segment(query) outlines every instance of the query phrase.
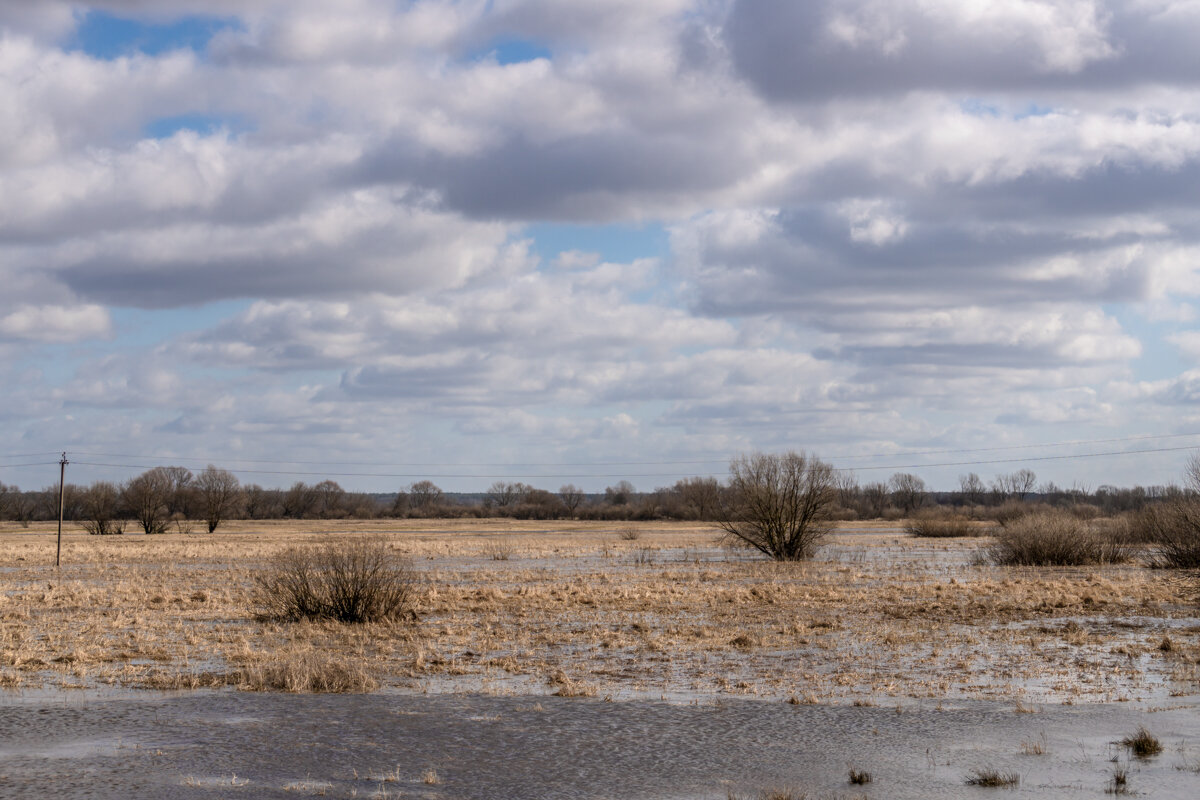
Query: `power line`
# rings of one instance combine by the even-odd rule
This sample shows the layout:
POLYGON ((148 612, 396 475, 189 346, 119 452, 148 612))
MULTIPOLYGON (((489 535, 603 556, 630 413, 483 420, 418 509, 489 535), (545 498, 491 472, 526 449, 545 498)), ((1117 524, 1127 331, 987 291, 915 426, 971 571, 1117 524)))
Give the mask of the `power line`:
MULTIPOLYGON (((427 479, 499 479, 515 477, 560 479, 569 478, 658 478, 707 477, 712 473, 694 473, 664 472, 633 474, 625 473, 561 473, 539 474, 507 473, 401 473, 304 471, 252 469, 231 469, 234 474, 313 476, 328 478, 345 478, 356 477, 402 479, 416 478, 427 479)), ((960 466, 976 466, 998 464, 1074 460, 1196 450, 1195 445, 1134 450, 1121 450, 1090 453, 939 462, 935 463, 896 464, 851 468, 834 468, 840 472, 914 469, 960 466)), ((132 469, 150 469, 157 465, 76 461, 75 465, 86 466, 132 469)))
POLYGON ((34 463, 12 464, 0 464, 0 469, 7 468, 18 468, 40 466, 49 466, 57 464, 59 462, 32 462, 34 463))
MULTIPOLYGON (((189 456, 169 456, 72 451, 76 455, 104 458, 145 459, 164 461, 281 465, 393 467, 595 467, 727 464, 729 456, 705 459, 644 461, 531 462, 394 462, 285 460, 189 456)), ((837 460, 948 454, 995 452, 1154 440, 1200 437, 1200 432, 1149 435, 1083 440, 1073 440, 1032 444, 971 448, 939 449, 855 454, 821 455, 822 460, 837 460)), ((883 469, 892 467, 861 467, 860 469, 883 469)), ((932 464, 908 466, 938 466, 932 464)))
POLYGON ((964 461, 917 464, 863 467, 855 468, 834 468, 838 472, 884 470, 912 469, 955 466, 967 466, 1009 463, 1019 463, 1092 458, 1195 450, 1199 448, 1195 445, 1176 447, 1078 454, 1068 454, 1048 456, 1034 456, 1019 458, 964 461))
POLYGON ((0 455, 0 459, 28 458, 31 457, 48 456, 57 455, 57 451, 42 451, 44 452, 17 454, 6 454, 0 455))

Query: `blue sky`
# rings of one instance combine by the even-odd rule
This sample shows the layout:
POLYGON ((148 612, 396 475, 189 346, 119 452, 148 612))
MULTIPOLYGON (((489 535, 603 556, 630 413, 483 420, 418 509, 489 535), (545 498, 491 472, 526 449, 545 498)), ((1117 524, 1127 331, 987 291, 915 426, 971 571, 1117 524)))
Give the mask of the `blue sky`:
POLYGON ((477 490, 500 478, 601 490, 623 472, 646 490, 694 474, 722 474, 730 457, 757 450, 811 449, 873 481, 901 467, 944 489, 972 470, 985 479, 1026 466, 1063 486, 1176 482, 1200 432, 1197 183, 1200 178, 1200 99, 1194 86, 1200 13, 1181 5, 1164 17, 1132 1, 993 4, 975 11, 954 2, 830 0, 782 6, 761 0, 431 3, 191 0, 89 3, 50 1, 0 9, 8 118, 0 127, 0 353, 0 481, 33 487, 51 482, 52 463, 22 468, 28 452, 122 453, 122 457, 78 457, 77 480, 118 479, 163 461, 242 464, 245 479, 279 486, 322 470, 349 488, 391 491, 424 470, 448 489, 477 490))

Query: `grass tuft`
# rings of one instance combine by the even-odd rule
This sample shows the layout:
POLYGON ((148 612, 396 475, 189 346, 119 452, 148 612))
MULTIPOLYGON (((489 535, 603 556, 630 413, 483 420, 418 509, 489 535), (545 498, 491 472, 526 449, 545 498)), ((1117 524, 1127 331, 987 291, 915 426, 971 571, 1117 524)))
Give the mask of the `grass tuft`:
POLYGON ((966 780, 966 785, 985 787, 1010 787, 1018 785, 1020 781, 1019 775, 1014 772, 1003 772, 990 768, 976 769, 966 780))
POLYGON ((1144 727, 1139 726, 1138 730, 1133 734, 1125 737, 1120 743, 1131 750, 1135 757, 1145 759, 1159 754, 1164 750, 1160 741, 1144 727))

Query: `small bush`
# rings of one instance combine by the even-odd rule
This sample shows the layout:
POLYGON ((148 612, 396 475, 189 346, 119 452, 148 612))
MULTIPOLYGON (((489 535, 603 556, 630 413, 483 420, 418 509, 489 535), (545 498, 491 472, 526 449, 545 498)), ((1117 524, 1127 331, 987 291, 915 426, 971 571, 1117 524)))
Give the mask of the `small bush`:
POLYGON ((265 571, 256 576, 254 598, 262 618, 287 620, 328 619, 351 623, 407 619, 413 616, 416 580, 414 571, 409 561, 391 550, 380 540, 358 539, 346 542, 334 542, 315 548, 292 548, 277 555, 265 571))
POLYGON ((1150 564, 1159 568, 1190 569, 1200 568, 1200 502, 1194 498, 1179 498, 1148 507, 1130 522, 1140 540, 1151 543, 1155 550, 1150 564))
POLYGON ((1111 563, 1122 560, 1126 551, 1121 542, 1106 532, 1098 530, 1067 513, 1059 511, 1042 511, 1038 513, 1024 515, 1006 522, 996 534, 996 541, 987 552, 990 562, 1000 565, 1036 566, 1070 566, 1111 563))
POLYGON ((631 526, 621 529, 619 532, 619 538, 626 541, 635 541, 641 538, 641 532, 639 528, 631 526))
POLYGON ((906 532, 915 537, 940 538, 963 537, 978 536, 982 530, 972 525, 969 519, 962 515, 946 511, 930 509, 916 512, 907 523, 905 527, 906 532))

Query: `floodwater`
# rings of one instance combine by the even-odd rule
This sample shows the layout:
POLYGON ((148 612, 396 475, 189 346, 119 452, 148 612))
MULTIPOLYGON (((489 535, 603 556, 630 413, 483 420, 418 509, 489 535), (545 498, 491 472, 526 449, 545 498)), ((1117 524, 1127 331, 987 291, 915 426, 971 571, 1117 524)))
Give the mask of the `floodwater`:
POLYGON ((1128 792, 1168 800, 1200 797, 1200 697, 1180 698, 1169 708, 1154 710, 1132 704, 1026 707, 980 701, 864 707, 737 700, 688 705, 646 701, 610 702, 579 698, 385 694, 329 696, 201 692, 166 694, 121 692, 108 694, 35 691, 0 695, 0 796, 75 798, 372 798, 616 798, 668 800, 717 800, 777 787, 808 792, 810 797, 947 798, 1003 796, 1103 798, 1116 769, 1126 770, 1128 792), (1140 762, 1116 742, 1144 725, 1165 746, 1162 754, 1140 762), (1021 783, 1009 791, 970 787, 965 780, 982 768, 1017 774, 1021 783), (849 768, 871 773, 871 784, 847 785, 849 768))

